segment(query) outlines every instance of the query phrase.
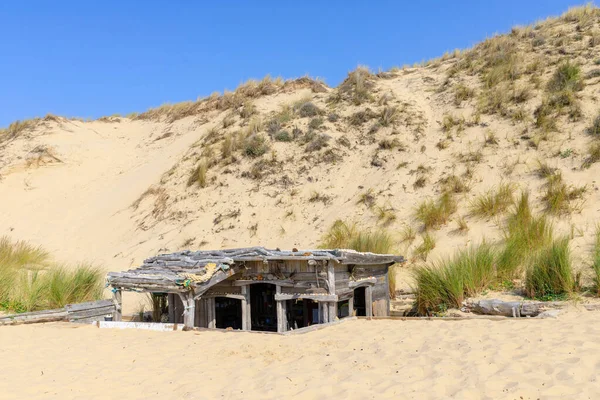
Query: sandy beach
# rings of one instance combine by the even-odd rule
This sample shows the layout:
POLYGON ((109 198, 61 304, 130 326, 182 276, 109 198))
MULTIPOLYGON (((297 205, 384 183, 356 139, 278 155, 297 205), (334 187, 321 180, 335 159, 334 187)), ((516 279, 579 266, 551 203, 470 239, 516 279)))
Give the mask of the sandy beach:
POLYGON ((596 372, 600 362, 600 313, 572 311, 556 319, 443 321, 355 320, 304 335, 286 336, 229 332, 158 332, 106 329, 61 323, 0 328, 0 391, 4 399, 42 398, 73 399, 99 399, 116 398, 139 399, 279 399, 283 398, 410 399, 595 399, 600 395, 596 372))

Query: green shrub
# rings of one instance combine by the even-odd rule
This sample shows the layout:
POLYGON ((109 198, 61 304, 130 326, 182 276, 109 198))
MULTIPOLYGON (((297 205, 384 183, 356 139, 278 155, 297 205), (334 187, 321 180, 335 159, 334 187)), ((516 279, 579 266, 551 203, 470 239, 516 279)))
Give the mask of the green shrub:
POLYGON ((528 297, 546 300, 561 298, 569 294, 573 291, 575 280, 572 269, 568 238, 562 238, 555 241, 550 245, 542 249, 537 255, 532 258, 526 274, 525 283, 525 291, 528 297))
POLYGON ((420 314, 427 315, 437 312, 442 312, 451 307, 460 308, 465 296, 475 296, 489 286, 495 280, 494 262, 495 254, 491 246, 484 244, 458 252, 453 258, 444 260, 439 263, 433 263, 429 265, 418 267, 412 272, 415 283, 414 291, 416 298, 417 309, 420 314))
POLYGON ((267 140, 264 136, 254 134, 245 139, 244 146, 244 153, 248 156, 252 158, 260 157, 266 153, 270 148, 269 142, 267 140))
POLYGON ((302 102, 296 105, 296 109, 299 116, 302 117, 315 117, 323 114, 322 110, 319 109, 315 104, 310 101, 305 101, 307 102, 302 102))
POLYGON ((286 130, 283 130, 278 132, 274 135, 274 139, 277 141, 284 142, 290 142, 294 139, 293 138, 290 133, 286 130))

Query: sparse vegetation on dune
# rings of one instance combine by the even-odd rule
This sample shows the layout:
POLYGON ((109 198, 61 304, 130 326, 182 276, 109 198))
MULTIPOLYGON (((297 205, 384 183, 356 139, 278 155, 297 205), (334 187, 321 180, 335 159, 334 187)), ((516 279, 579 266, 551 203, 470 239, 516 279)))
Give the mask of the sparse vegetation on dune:
POLYGON ((471 203, 471 212, 474 216, 489 218, 500 214, 506 211, 513 203, 513 198, 515 189, 514 185, 508 183, 504 183, 494 190, 491 190, 486 193, 479 196, 471 203))
POLYGON ((102 295, 104 279, 104 273, 99 269, 90 265, 82 264, 74 268, 67 268, 51 262, 49 253, 42 249, 21 241, 14 242, 3 236, 0 240, 0 309, 12 312, 18 312, 33 311, 41 309, 62 307, 67 304, 99 299, 102 295))
POLYGON ((389 254, 394 252, 394 241, 390 233, 386 230, 382 228, 370 230, 360 227, 358 224, 341 220, 336 220, 323 237, 319 246, 320 248, 335 249, 352 249, 362 252, 371 252, 385 254, 389 254))

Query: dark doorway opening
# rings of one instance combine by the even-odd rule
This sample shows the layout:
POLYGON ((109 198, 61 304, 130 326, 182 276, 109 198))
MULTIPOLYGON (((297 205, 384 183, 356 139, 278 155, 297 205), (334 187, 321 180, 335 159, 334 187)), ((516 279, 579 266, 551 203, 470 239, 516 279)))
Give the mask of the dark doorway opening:
POLYGON ((216 328, 225 329, 229 328, 236 329, 242 329, 242 309, 241 300, 222 297, 215 297, 215 312, 216 328))
POLYGON ((272 284, 261 283, 250 285, 251 319, 251 329, 257 331, 277 331, 277 323, 276 302, 274 298, 276 290, 276 286, 272 284))
POLYGON ((287 304, 287 316, 288 324, 290 329, 297 329, 319 323, 318 303, 309 299, 299 299, 295 300, 289 300, 287 304))
POLYGON ((354 310, 356 316, 366 316, 366 292, 365 287, 359 287, 354 290, 354 310))
POLYGON ((343 301, 338 302, 337 311, 338 315, 337 315, 339 319, 350 316, 349 304, 349 300, 345 300, 343 301))

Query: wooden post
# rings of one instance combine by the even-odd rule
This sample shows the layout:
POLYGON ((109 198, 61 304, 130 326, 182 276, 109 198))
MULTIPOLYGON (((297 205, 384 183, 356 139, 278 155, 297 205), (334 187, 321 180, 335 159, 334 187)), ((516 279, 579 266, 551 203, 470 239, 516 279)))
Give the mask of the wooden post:
POLYGON ((207 301, 208 313, 207 311, 208 318, 208 322, 207 327, 210 328, 216 328, 216 322, 215 303, 215 297, 206 299, 207 301))
MULTIPOLYGON (((330 295, 335 295, 336 293, 335 270, 335 266, 333 260, 329 260, 327 266, 328 291, 330 295)), ((334 322, 337 315, 337 302, 329 302, 328 306, 328 320, 325 322, 334 322)))
POLYGON ((115 305, 115 310, 113 314, 113 321, 122 321, 122 293, 121 289, 115 288, 113 288, 113 301, 115 305))
POLYGON ((365 296, 366 316, 368 317, 372 317, 373 315, 373 310, 372 291, 372 287, 370 286, 366 286, 365 289, 365 296))
POLYGON ((352 294, 353 295, 349 298, 348 302, 349 316, 354 316, 354 295, 352 294))
MULTIPOLYGON (((287 327, 286 309, 285 300, 277 300, 276 304, 277 310, 277 331, 280 333, 285 332, 287 327)), ((281 294, 281 286, 276 284, 276 294, 281 294)))
POLYGON ((329 322, 329 310, 328 303, 326 302, 319 302, 320 316, 320 323, 325 323, 329 322))
POLYGON ((174 301, 175 295, 172 293, 168 293, 168 322, 170 323, 174 323, 176 322, 175 317, 175 303, 174 305, 175 299, 174 301))
POLYGON ((195 315, 195 303, 193 297, 190 293, 179 293, 181 299, 185 308, 184 315, 184 330, 193 329, 194 325, 195 315))
POLYGON ((391 306, 390 305, 392 293, 390 293, 389 286, 389 272, 393 273, 395 272, 389 266, 386 270, 385 280, 385 284, 388 289, 387 292, 388 294, 386 298, 386 305, 385 316, 390 316, 390 310, 391 306))
POLYGON ((241 300, 242 314, 242 330, 251 330, 250 319, 250 308, 249 289, 248 285, 243 285, 245 286, 241 286, 241 294, 245 296, 243 300, 241 300))

